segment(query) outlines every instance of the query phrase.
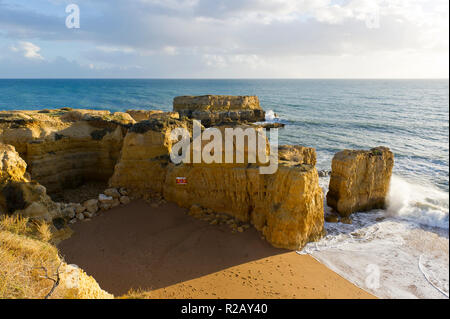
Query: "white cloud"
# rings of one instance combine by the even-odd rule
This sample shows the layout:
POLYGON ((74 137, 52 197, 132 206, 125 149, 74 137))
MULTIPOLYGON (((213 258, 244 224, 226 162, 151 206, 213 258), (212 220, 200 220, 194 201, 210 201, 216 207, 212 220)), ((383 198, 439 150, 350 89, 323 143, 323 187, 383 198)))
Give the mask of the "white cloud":
POLYGON ((56 16, 39 14, 31 5, 27 10, 25 3, 20 11, 3 5, 0 0, 0 38, 27 41, 28 45, 16 45, 8 51, 31 61, 43 59, 35 40, 44 48, 47 60, 52 56, 64 56, 65 44, 71 43, 69 59, 75 59, 82 65, 95 64, 95 71, 102 67, 136 70, 150 77, 166 76, 176 72, 183 77, 197 76, 262 77, 312 77, 316 74, 321 77, 361 77, 448 76, 448 31, 448 0, 136 0, 132 1, 118 0, 77 0, 82 9, 83 28, 74 33, 64 27, 64 21, 56 16), (379 14, 379 28, 371 28, 366 22, 379 14), (71 49, 80 44, 79 51, 71 49), (57 55, 47 45, 56 49, 57 55))
POLYGON ((168 55, 173 56, 178 54, 178 51, 176 47, 172 46, 165 46, 163 49, 163 53, 168 55))
POLYGON ((24 41, 20 41, 17 46, 11 46, 10 49, 13 53, 14 52, 22 54, 25 58, 29 59, 40 60, 44 60, 43 56, 38 52, 42 49, 40 47, 30 42, 24 41))

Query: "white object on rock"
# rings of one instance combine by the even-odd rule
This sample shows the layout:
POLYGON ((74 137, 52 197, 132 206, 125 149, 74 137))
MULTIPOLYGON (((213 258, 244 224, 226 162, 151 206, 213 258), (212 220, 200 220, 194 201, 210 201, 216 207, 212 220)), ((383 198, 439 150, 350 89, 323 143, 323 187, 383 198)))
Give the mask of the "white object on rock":
POLYGON ((105 195, 106 194, 99 194, 98 200, 102 203, 105 202, 111 202, 113 201, 113 197, 105 195))

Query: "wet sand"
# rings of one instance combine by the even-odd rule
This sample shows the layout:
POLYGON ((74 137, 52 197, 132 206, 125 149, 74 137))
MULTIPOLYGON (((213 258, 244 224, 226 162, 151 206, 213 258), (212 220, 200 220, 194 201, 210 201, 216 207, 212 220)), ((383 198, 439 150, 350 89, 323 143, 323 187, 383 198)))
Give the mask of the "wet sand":
POLYGON ((148 291, 144 297, 151 298, 373 298, 373 296, 355 286, 309 256, 303 256, 291 251, 274 248, 262 239, 256 230, 250 229, 242 233, 234 233, 226 226, 209 225, 208 223, 186 215, 186 210, 169 203, 155 208, 143 201, 136 201, 126 206, 118 207, 102 213, 91 220, 77 223, 72 227, 75 232, 71 237, 57 245, 66 262, 80 266, 86 273, 93 276, 102 288, 119 297, 132 289, 148 291))

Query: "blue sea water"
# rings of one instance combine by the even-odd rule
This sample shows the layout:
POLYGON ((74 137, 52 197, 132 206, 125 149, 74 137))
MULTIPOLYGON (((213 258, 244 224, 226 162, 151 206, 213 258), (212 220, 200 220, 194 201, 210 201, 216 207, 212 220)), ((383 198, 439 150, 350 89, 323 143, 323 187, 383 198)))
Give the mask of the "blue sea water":
MULTIPOLYGON (((366 149, 381 145, 387 146, 395 153, 395 164, 386 211, 375 211, 370 214, 358 213, 353 215, 354 225, 325 224, 328 235, 318 243, 308 244, 304 251, 354 283, 380 297, 391 298, 449 298, 449 243, 448 239, 449 207, 449 80, 135 80, 131 79, 117 80, 0 80, 0 110, 35 109, 69 107, 123 111, 130 109, 150 109, 171 110, 173 97, 181 95, 223 94, 228 95, 258 95, 265 111, 273 110, 287 126, 279 132, 279 144, 299 144, 317 148, 318 169, 330 170, 332 155, 343 149, 366 149), (367 269, 373 269, 374 264, 380 271, 380 287, 367 286, 367 269)), ((320 178, 320 183, 326 193, 329 179, 320 178)))

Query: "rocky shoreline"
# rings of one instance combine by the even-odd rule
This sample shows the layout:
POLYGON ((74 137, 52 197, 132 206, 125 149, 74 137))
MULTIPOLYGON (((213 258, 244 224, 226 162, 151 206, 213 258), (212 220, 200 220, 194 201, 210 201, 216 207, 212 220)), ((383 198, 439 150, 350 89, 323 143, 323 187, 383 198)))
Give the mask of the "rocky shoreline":
POLYGON ((384 207, 393 165, 393 155, 387 148, 379 147, 366 152, 345 150, 335 155, 331 171, 317 171, 315 149, 297 145, 283 145, 278 148, 279 167, 274 175, 262 175, 258 173, 259 164, 246 163, 218 164, 172 164, 169 154, 174 143, 170 136, 173 129, 182 127, 192 131, 192 119, 202 120, 204 126, 222 129, 229 127, 265 127, 260 123, 265 113, 256 97, 204 96, 202 97, 175 97, 173 112, 134 110, 113 113, 102 111, 65 108, 54 110, 28 111, 0 111, 0 203, 1 213, 10 215, 15 214, 51 223, 58 228, 78 220, 93 218, 97 214, 120 205, 126 205, 135 198, 145 198, 155 205, 168 200, 190 210, 190 215, 208 220, 212 224, 229 223, 233 231, 243 231, 253 225, 272 246, 296 250, 301 249, 306 243, 320 239, 324 232, 324 220, 333 221, 334 217, 324 216, 324 196, 318 182, 319 176, 331 175, 327 202, 342 218, 348 218, 352 212, 384 207), (52 198, 69 188, 76 188, 88 182, 102 182, 110 186, 95 197, 80 203, 55 202, 52 198), (186 185, 180 185, 175 182, 180 175, 187 179, 186 185))

